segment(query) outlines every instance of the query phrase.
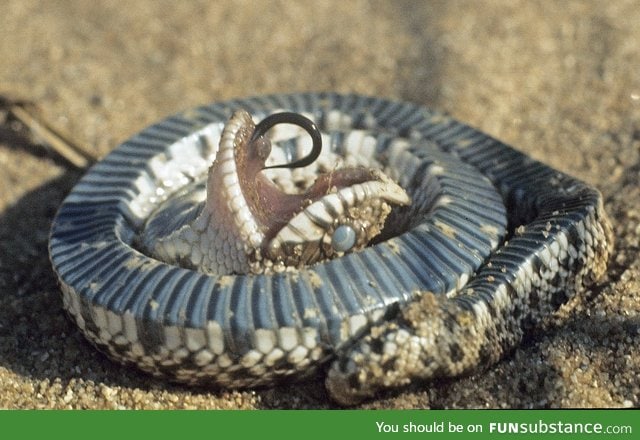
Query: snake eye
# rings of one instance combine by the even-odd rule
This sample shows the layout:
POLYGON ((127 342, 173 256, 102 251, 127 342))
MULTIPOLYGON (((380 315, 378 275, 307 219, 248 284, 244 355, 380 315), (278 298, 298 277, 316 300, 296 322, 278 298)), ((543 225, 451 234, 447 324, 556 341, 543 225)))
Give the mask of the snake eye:
POLYGON ((333 248, 336 252, 347 252, 355 245, 356 241, 356 233, 354 229, 350 226, 346 225, 339 225, 335 230, 332 236, 331 244, 333 248))

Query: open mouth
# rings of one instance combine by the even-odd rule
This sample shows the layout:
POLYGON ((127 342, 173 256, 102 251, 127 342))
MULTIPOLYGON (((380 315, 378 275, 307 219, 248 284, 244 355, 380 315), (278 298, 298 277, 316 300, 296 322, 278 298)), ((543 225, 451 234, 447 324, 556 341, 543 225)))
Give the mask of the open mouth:
POLYGON ((337 167, 318 173, 312 183, 296 193, 286 191, 265 174, 265 170, 277 168, 293 169, 313 164, 323 150, 321 134, 313 122, 301 115, 293 113, 279 113, 269 116, 256 126, 248 112, 240 110, 234 113, 223 130, 217 155, 208 172, 205 198, 198 204, 193 203, 193 194, 188 190, 166 201, 149 220, 142 241, 151 256, 167 262, 217 275, 291 270, 363 249, 379 235, 393 206, 410 205, 410 198, 407 192, 379 169, 361 166, 337 167), (313 141, 312 150, 308 155, 292 162, 268 167, 266 163, 273 149, 266 132, 276 124, 294 124, 305 130, 313 141))

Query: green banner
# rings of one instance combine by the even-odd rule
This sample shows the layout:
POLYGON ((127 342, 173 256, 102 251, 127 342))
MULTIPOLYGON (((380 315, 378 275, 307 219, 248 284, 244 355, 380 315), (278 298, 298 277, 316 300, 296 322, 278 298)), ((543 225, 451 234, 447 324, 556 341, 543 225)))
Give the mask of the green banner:
POLYGON ((434 411, 405 411, 120 411, 0 411, 0 424, 5 438, 120 440, 129 438, 158 440, 163 439, 180 440, 194 437, 203 438, 263 439, 274 438, 279 440, 317 438, 328 440, 343 438, 373 438, 490 439, 574 439, 606 437, 613 439, 637 439, 640 432, 640 412, 633 410, 534 410, 506 411, 502 410, 434 411))

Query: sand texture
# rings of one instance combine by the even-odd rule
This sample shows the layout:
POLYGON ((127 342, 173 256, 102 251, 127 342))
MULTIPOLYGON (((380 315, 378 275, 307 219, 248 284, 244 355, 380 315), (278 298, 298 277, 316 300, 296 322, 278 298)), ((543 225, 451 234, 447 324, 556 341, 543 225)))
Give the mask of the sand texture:
MULTIPOLYGON (((0 95, 31 100, 39 106, 44 117, 100 157, 148 125, 181 110, 219 100, 258 94, 304 91, 354 92, 412 101, 440 110, 601 189, 615 231, 616 247, 606 280, 560 312, 552 327, 532 334, 501 363, 465 378, 419 384, 365 403, 366 408, 466 408, 627 407, 640 405, 640 186, 640 2, 632 0, 598 1, 281 1, 63 1, 3 0, 0 18, 0 95)), ((80 176, 7 115, 6 108, 0 110, 0 408, 332 408, 321 380, 243 392, 200 389, 172 385, 114 363, 94 349, 66 316, 47 254, 48 231, 56 209, 80 176)))

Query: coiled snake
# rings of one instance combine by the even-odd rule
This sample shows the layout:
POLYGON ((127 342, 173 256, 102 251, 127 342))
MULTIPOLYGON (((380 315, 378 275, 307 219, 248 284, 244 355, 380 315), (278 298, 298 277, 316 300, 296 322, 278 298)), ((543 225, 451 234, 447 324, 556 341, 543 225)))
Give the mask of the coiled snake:
POLYGON ((605 274, 613 236, 598 191, 448 117, 412 104, 356 95, 312 93, 260 97, 217 103, 175 115, 129 139, 89 170, 65 200, 55 218, 50 239, 50 257, 61 284, 64 306, 90 341, 113 358, 180 382, 249 388, 316 374, 329 364, 326 386, 337 403, 353 404, 383 388, 401 386, 413 380, 463 374, 477 366, 491 364, 519 343, 527 329, 541 325, 557 308, 605 274), (299 115, 274 116, 255 127, 254 122, 281 111, 306 115, 316 125, 299 115))

